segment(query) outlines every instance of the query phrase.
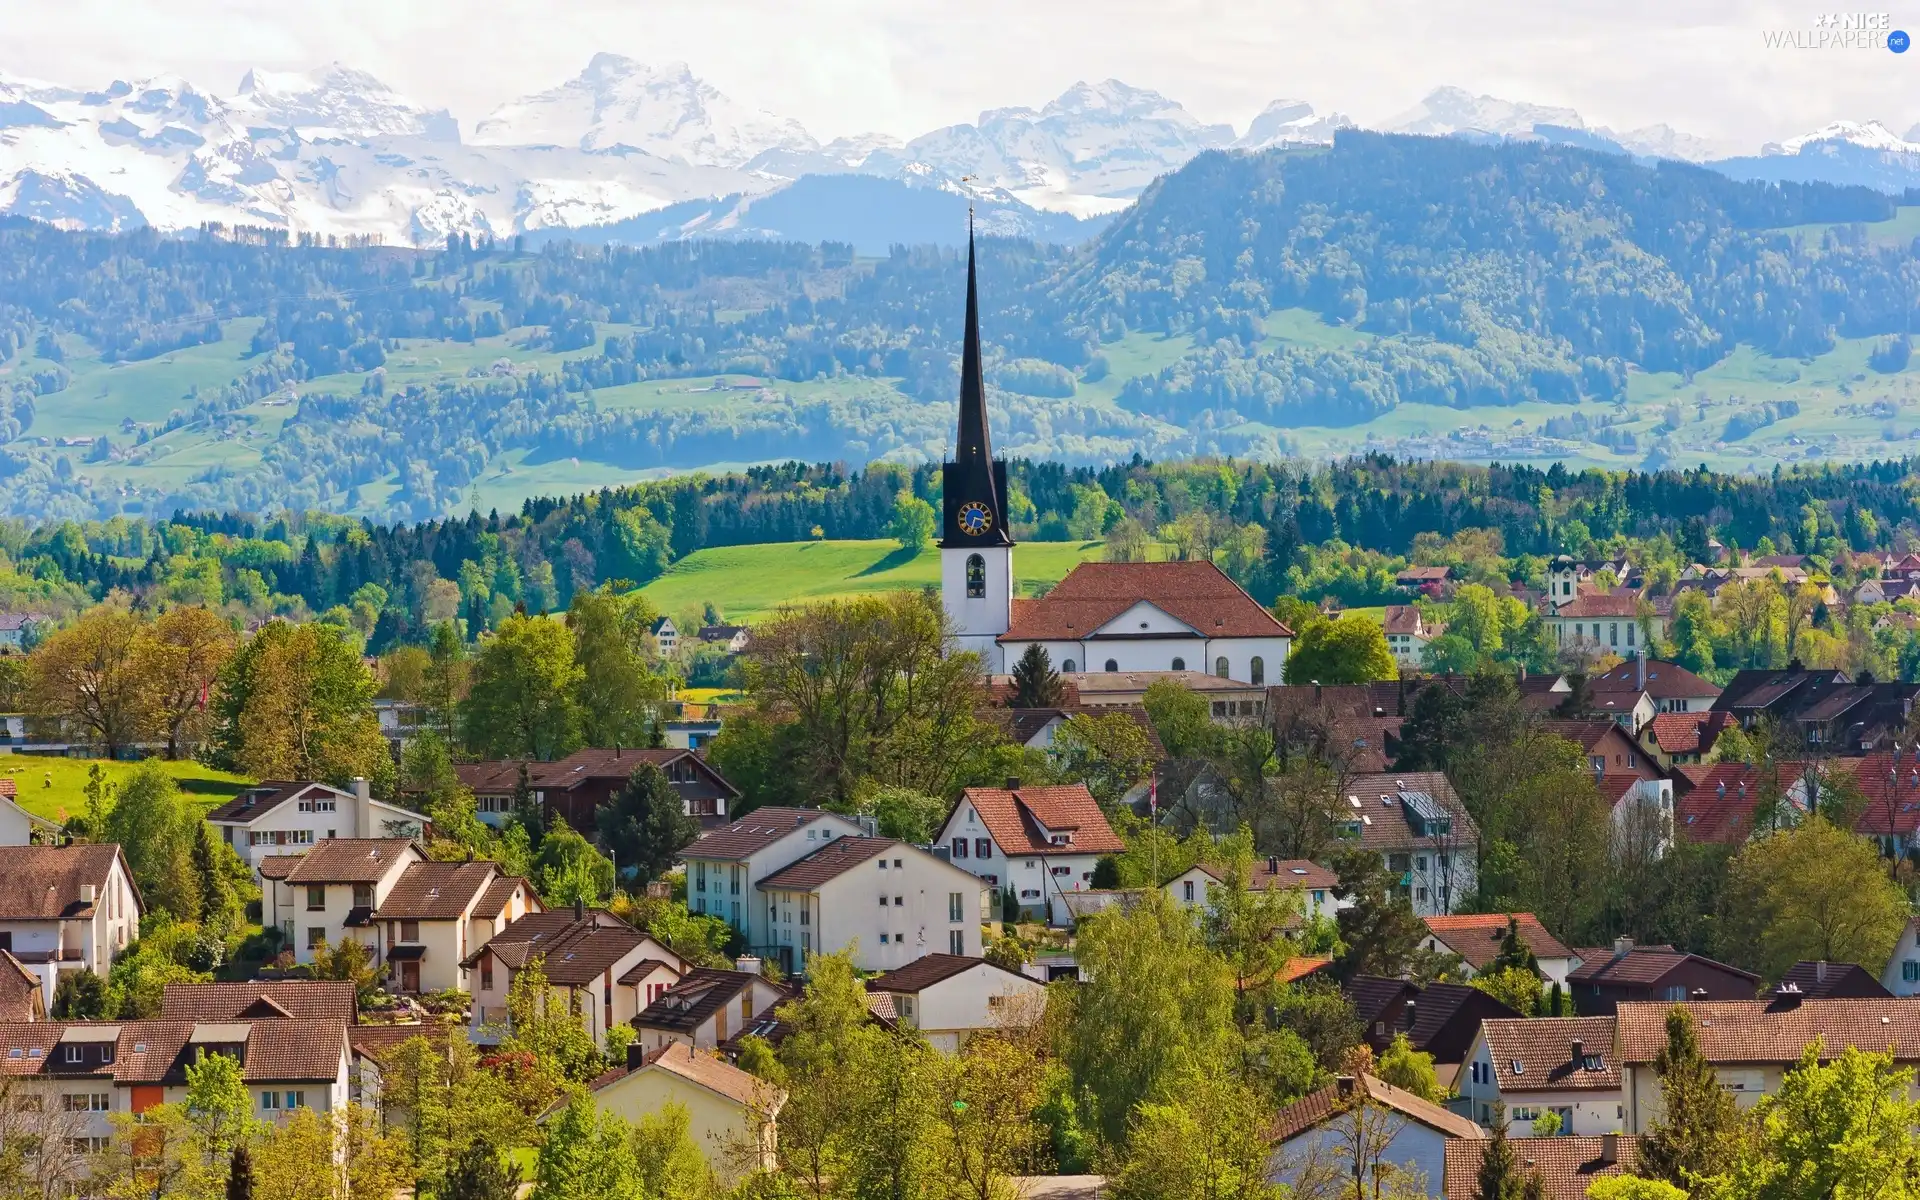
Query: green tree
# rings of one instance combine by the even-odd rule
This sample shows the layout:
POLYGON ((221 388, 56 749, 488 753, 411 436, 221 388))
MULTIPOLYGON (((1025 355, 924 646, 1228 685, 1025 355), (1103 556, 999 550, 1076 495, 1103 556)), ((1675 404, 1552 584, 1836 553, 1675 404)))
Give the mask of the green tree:
POLYGON ((1747 1121, 1701 1051, 1692 1013, 1678 1004, 1668 1011, 1666 1022, 1667 1043, 1658 1053, 1653 1067, 1662 1087, 1663 1109, 1641 1140, 1639 1169, 1647 1175, 1686 1188, 1731 1172, 1746 1150, 1747 1121))
POLYGON ((1163 1099, 1142 1101, 1131 1118, 1128 1135, 1128 1154, 1110 1189, 1114 1200, 1282 1200, 1290 1191, 1269 1178, 1272 1147, 1267 1136, 1269 1113, 1253 1091, 1229 1074, 1207 1071, 1163 1099))
POLYGON ((1207 947, 1193 919, 1156 888, 1131 910, 1110 909, 1086 921, 1079 934, 1078 961, 1090 979, 1074 993, 1053 996, 1049 1004, 1070 1003, 1062 1056, 1088 1104, 1093 1125, 1110 1146, 1126 1146, 1131 1115, 1140 1103, 1172 1099, 1176 1081, 1219 1069, 1228 1050, 1234 999, 1233 982, 1228 964, 1207 947))
POLYGON ((1456 589, 1449 608, 1450 618, 1447 624, 1449 633, 1466 638, 1480 654, 1490 656, 1502 651, 1506 629, 1506 610, 1492 590, 1482 584, 1466 583, 1456 589))
POLYGON ((1433 1055, 1413 1049, 1404 1033, 1397 1033, 1388 1048, 1376 1058, 1374 1074, 1388 1083, 1435 1103, 1442 1103, 1446 1097, 1446 1090, 1439 1084, 1433 1065, 1433 1055))
POLYGON ((1059 675, 1053 668, 1050 657, 1044 647, 1037 643, 1030 643, 1012 668, 1011 677, 1013 687, 1012 706, 1019 708, 1054 708, 1064 703, 1064 685, 1059 675))
POLYGON ((139 643, 139 669, 145 677, 156 721, 167 739, 166 758, 178 759, 182 745, 192 746, 203 735, 207 716, 206 698, 235 645, 234 631, 226 619, 204 607, 184 605, 161 612, 139 643))
POLYGON ((544 969, 544 958, 537 956, 516 972, 510 985, 507 1006, 510 1024, 503 1046, 528 1054, 540 1070, 557 1075, 557 1082, 586 1083, 599 1074, 605 1064, 599 1049, 583 1024, 580 1015, 570 1009, 565 992, 551 987, 544 969))
POLYGON ((618 869, 635 871, 641 883, 659 878, 674 866, 681 851, 699 835, 699 824, 685 813, 685 805, 666 776, 655 764, 643 762, 635 769, 622 789, 595 811, 596 841, 609 853, 618 869))
POLYGON ((1353 903, 1335 913, 1341 938, 1348 948, 1332 968, 1344 980, 1360 975, 1398 976, 1405 972, 1429 931, 1417 915, 1400 883, 1399 876, 1389 871, 1381 855, 1355 846, 1337 854, 1333 864, 1339 879, 1336 895, 1353 903))
POLYGON ((277 620, 270 622, 227 660, 214 695, 210 755, 213 765, 262 778, 323 780, 344 787, 355 776, 365 776, 383 790, 394 780, 393 761, 373 708, 377 684, 358 651, 337 628, 316 623, 297 625, 277 620))
POLYGON ((575 593, 566 618, 574 642, 573 655, 578 667, 574 693, 583 744, 599 747, 647 746, 660 721, 660 707, 667 695, 667 680, 653 668, 653 642, 651 631, 659 616, 640 592, 618 595, 609 584, 597 589, 575 593))
POLYGON ((1886 864, 1872 840, 1833 826, 1818 817, 1809 817, 1801 825, 1748 841, 1731 863, 1723 897, 1721 925, 1725 951, 1730 960, 1751 967, 1769 979, 1777 979, 1797 960, 1818 960, 1859 963, 1877 975, 1885 964, 1911 913, 1906 891, 1889 878, 1886 864))
POLYGON ((245 1082, 239 1061, 230 1054, 211 1053, 186 1064, 184 1106, 188 1122, 195 1132, 205 1163, 225 1165, 230 1161, 236 1148, 255 1136, 261 1124, 253 1117, 251 1094, 245 1082))
POLYGON ((1540 977, 1527 968, 1510 966, 1494 969, 1490 966, 1488 970, 1477 973, 1469 982, 1470 985, 1494 997, 1523 1017, 1542 1014, 1543 985, 1540 977))
POLYGON ((194 821, 191 870, 199 890, 198 919, 212 932, 224 936, 239 929, 245 922, 247 903, 260 895, 252 881, 250 869, 231 846, 215 835, 213 827, 203 821, 194 821))
POLYGON ((542 839, 531 864, 534 882, 542 897, 550 906, 561 907, 578 902, 594 904, 612 893, 615 885, 615 865, 587 839, 556 817, 553 825, 542 839))
POLYGON ((138 617, 121 607, 103 605, 88 610, 72 624, 50 635, 29 656, 27 666, 27 702, 33 715, 64 723, 78 737, 101 745, 109 758, 116 757, 123 747, 154 730, 158 720, 153 691, 141 665, 147 633, 138 617))
POLYGON ((582 676, 569 631, 558 620, 514 615, 502 622, 492 637, 483 643, 474 661, 469 692, 460 707, 460 722, 472 751, 485 757, 549 761, 563 756, 579 746, 579 716, 576 699, 582 676))
POLYGON ((862 793, 857 809, 861 813, 875 818, 880 836, 894 838, 917 844, 927 844, 934 837, 951 806, 943 799, 905 787, 879 786, 862 793))
POLYGON ((644 1195, 630 1127, 617 1115, 599 1110, 585 1090, 573 1090, 558 1113, 547 1122, 545 1138, 540 1148, 529 1200, 606 1200, 611 1197, 640 1197, 644 1195))
POLYGON ((1289 684, 1351 684, 1398 678, 1398 670, 1379 622, 1352 613, 1333 620, 1317 619, 1298 631, 1285 662, 1285 681, 1289 684))
POLYGON ((475 1140, 456 1157, 439 1194, 439 1200, 516 1200, 519 1181, 517 1171, 507 1165, 495 1148, 475 1140))
POLYGON ((1156 734, 1170 756, 1180 758, 1204 755, 1215 745, 1218 731, 1211 718, 1207 699, 1175 680, 1162 679, 1150 683, 1142 701, 1156 734))
POLYGON ((254 1190, 251 1157, 246 1144, 234 1146, 230 1163, 226 1191, 226 1200, 252 1200, 254 1190))
POLYGON ((106 982, 90 969, 84 967, 78 971, 64 972, 59 977, 50 1014, 53 1020, 60 1021, 100 1020, 107 1016, 108 996, 106 982))
POLYGON ((430 637, 429 660, 423 672, 421 702, 427 722, 449 745, 461 744, 463 740, 458 724, 459 706, 470 686, 470 666, 464 645, 452 620, 443 620, 433 625, 430 637))
POLYGON ((1664 1180, 1642 1178, 1631 1175, 1598 1177, 1589 1185, 1586 1195, 1588 1200, 1688 1200, 1688 1192, 1664 1180))
POLYGON ((666 1200, 705 1200, 718 1190, 716 1177, 702 1149, 691 1136, 691 1112, 682 1104, 670 1101, 660 1111, 643 1114, 633 1128, 631 1140, 641 1195, 666 1200))
POLYGON ((904 550, 917 554, 931 544, 936 528, 936 515, 930 503, 902 490, 895 500, 889 525, 889 535, 898 541, 904 550))
POLYGON ((1151 773, 1154 755, 1146 733, 1135 719, 1122 713, 1098 715, 1081 713, 1068 718, 1055 732, 1051 752, 1062 778, 1084 783, 1104 809, 1114 810, 1130 789, 1151 773))
POLYGON ((1493 1116, 1489 1128, 1490 1135, 1485 1144, 1476 1178, 1474 1200, 1525 1200, 1526 1177, 1509 1136, 1510 1127, 1504 1102, 1496 1101, 1493 1106, 1493 1116))
POLYGON ((1787 1073, 1777 1093, 1763 1097, 1754 1109, 1754 1147, 1741 1157, 1716 1194, 1738 1200, 1808 1200, 1849 1197, 1907 1200, 1920 1193, 1920 1142, 1912 1135, 1920 1120, 1920 1103, 1910 1097, 1915 1072, 1896 1063, 1892 1051, 1876 1053, 1849 1046, 1829 1062, 1823 1062, 1824 1044, 1818 1040, 1807 1046, 1797 1067, 1787 1073))
POLYGON ((101 840, 119 843, 146 904, 182 922, 198 921, 201 913, 201 886, 194 873, 194 848, 204 821, 184 798, 172 776, 153 761, 139 763, 122 783, 114 806, 106 817, 101 840))

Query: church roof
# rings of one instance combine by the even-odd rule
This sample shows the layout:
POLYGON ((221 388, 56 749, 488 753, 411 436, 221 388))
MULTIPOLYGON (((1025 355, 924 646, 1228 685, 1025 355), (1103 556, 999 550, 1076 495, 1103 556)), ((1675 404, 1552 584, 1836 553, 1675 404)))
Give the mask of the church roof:
POLYGON ((1014 599, 1010 629, 999 637, 1000 642, 1085 640, 1138 602, 1148 603, 1190 626, 1200 637, 1292 637, 1291 632, 1210 561, 1137 563, 1086 562, 1078 565, 1042 599, 1014 599))

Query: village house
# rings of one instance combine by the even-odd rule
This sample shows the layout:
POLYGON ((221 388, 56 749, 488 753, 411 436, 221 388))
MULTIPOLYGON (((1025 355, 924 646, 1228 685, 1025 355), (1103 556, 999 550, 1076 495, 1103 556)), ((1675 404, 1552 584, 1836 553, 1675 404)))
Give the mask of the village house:
POLYGON ((547 820, 559 819, 575 830, 589 835, 595 830, 596 810, 623 790, 634 772, 644 763, 659 768, 682 801, 685 812, 709 827, 723 823, 739 791, 698 754, 685 748, 615 749, 585 748, 557 761, 497 760, 456 766, 456 775, 474 794, 480 820, 497 828, 510 820, 523 779, 531 801, 547 820))
MULTIPOLYGON (((1750 1108, 1764 1095, 1776 1094, 1786 1073, 1797 1066, 1806 1047, 1821 1040, 1828 1059, 1851 1047, 1892 1052, 1895 1062, 1908 1072, 1920 1066, 1920 999, 1807 999, 1781 998, 1688 1002, 1700 1051, 1741 1108, 1750 1108)), ((1664 1089, 1653 1066, 1667 1044, 1666 1021, 1671 1003, 1622 1003, 1618 1012, 1618 1054, 1622 1069, 1627 1133, 1643 1134, 1664 1112, 1664 1089)))
POLYGON ((550 989, 544 1003, 577 1013, 584 1028, 600 1044, 609 1028, 629 1021, 687 974, 688 963, 661 943, 608 913, 576 903, 572 908, 527 912, 466 957, 462 964, 471 983, 470 1038, 486 1045, 503 1039, 513 1028, 509 1000, 516 978, 532 963, 537 961, 550 989))
POLYGON ((168 983, 163 986, 160 1019, 216 1022, 286 1018, 353 1025, 359 1019, 355 984, 350 981, 283 979, 194 983, 168 983))
POLYGON ((1046 990, 1044 984, 975 956, 933 953, 867 981, 868 993, 889 996, 898 1024, 917 1030, 935 1049, 955 1054, 976 1034, 1026 1026, 1038 1020, 1044 1008, 1046 990))
POLYGON ((1424 665, 1424 655, 1427 646, 1446 632, 1445 623, 1428 620, 1416 605, 1391 605, 1386 607, 1382 622, 1389 649, 1398 665, 1408 669, 1416 669, 1424 665))
POLYGON ((1335 813, 1344 837, 1383 857, 1390 872, 1400 875, 1400 886, 1408 896, 1416 914, 1424 917, 1449 913, 1473 893, 1477 872, 1477 829, 1449 781, 1441 772, 1405 772, 1354 776, 1348 780, 1344 792, 1345 806, 1335 813))
POLYGON ((670 657, 677 651, 679 643, 679 631, 671 617, 661 616, 654 623, 651 632, 660 657, 670 657))
POLYGON ((88 1152, 104 1149, 115 1133, 114 1117, 136 1116, 162 1103, 183 1103, 186 1093, 186 1067, 203 1055, 221 1053, 239 1060, 254 1119, 280 1122, 304 1107, 321 1113, 345 1110, 349 1094, 349 1058, 345 1025, 340 1021, 277 1017, 269 1020, 202 1021, 165 1019, 124 1021, 0 1023, 0 1050, 18 1103, 38 1095, 40 1108, 83 1114, 73 1138, 84 1139, 88 1152))
POLYGON ((1651 759, 1619 724, 1610 720, 1547 719, 1540 723, 1541 730, 1573 742, 1583 750, 1588 771, 1597 779, 1608 774, 1629 775, 1648 780, 1661 779, 1661 774, 1651 759))
POLYGON ((750 630, 748 626, 722 623, 700 627, 697 636, 700 641, 710 644, 717 644, 729 654, 738 654, 744 652, 750 640, 750 630))
MULTIPOLYGON (((1302 919, 1332 918, 1339 909, 1352 906, 1352 899, 1342 900, 1335 893, 1339 879, 1334 872, 1307 860, 1284 860, 1273 856, 1253 861, 1246 883, 1252 891, 1289 891, 1298 893, 1302 919)), ((1212 909, 1214 902, 1211 893, 1227 881, 1224 869, 1206 864, 1197 864, 1166 883, 1165 892, 1179 906, 1212 909)))
POLYGON ((1751 999, 1757 991, 1760 977, 1737 968, 1667 946, 1636 946, 1631 938, 1617 938, 1611 948, 1578 949, 1574 952, 1582 961, 1568 976, 1569 989, 1577 1012, 1583 1016, 1611 1016, 1622 1003, 1655 1001, 1671 1003, 1692 999, 1711 1000, 1751 999))
POLYGON ((1499 954, 1511 922, 1521 944, 1533 954, 1541 976, 1549 984, 1558 983, 1565 989, 1569 974, 1580 962, 1572 950, 1551 935, 1532 913, 1430 916, 1423 919, 1429 931, 1422 948, 1456 954, 1462 959, 1462 977, 1469 980, 1488 969, 1499 954))
MULTIPOLYGON (((1518 1166, 1524 1174, 1540 1178, 1544 1200, 1586 1200, 1595 1180, 1634 1173, 1639 1161, 1637 1140, 1616 1133, 1596 1136, 1563 1136, 1516 1141, 1513 1145, 1518 1166)), ((1485 1148, 1469 1140, 1449 1141, 1446 1151, 1446 1200, 1479 1200, 1478 1174, 1485 1148)))
POLYGON ((1623 693, 1643 695, 1651 702, 1652 713, 1706 713, 1721 693, 1720 688, 1673 662, 1647 658, 1643 653, 1632 656, 1603 673, 1590 678, 1589 686, 1596 695, 1623 693))
POLYGON ((1157 671, 1118 671, 1063 675, 1063 681, 1071 685, 1081 704, 1090 708, 1141 708, 1148 688, 1158 682, 1174 683, 1195 693, 1208 702, 1210 715, 1218 723, 1241 723, 1260 720, 1265 715, 1266 687, 1182 666, 1176 669, 1157 671))
POLYGON ((1608 1017, 1494 1019, 1483 1023, 1466 1056, 1466 1071, 1456 1079, 1457 1108, 1484 1122, 1491 1119, 1494 1104, 1506 1104, 1512 1137, 1534 1137, 1534 1122, 1549 1114, 1557 1117, 1562 1134, 1593 1135, 1622 1132, 1626 1125, 1621 1066, 1615 1055, 1615 1019, 1608 1017))
POLYGON ((649 1050, 636 1043, 629 1046, 627 1063, 599 1075, 586 1086, 596 1108, 631 1123, 675 1105, 687 1112, 688 1133, 722 1181, 730 1183, 749 1173, 775 1169, 777 1145, 777 1118, 786 1096, 782 1091, 712 1053, 677 1042, 649 1050))
POLYGON ((1056 927, 1072 924, 1064 897, 1091 886, 1093 871, 1100 856, 1122 852, 1125 848, 1085 785, 1022 787, 1018 780, 1009 780, 1006 788, 966 788, 935 838, 934 845, 948 848, 951 864, 977 877, 1001 896, 1011 893, 1022 914, 1041 916, 1056 927))
POLYGON ((426 859, 420 846, 410 838, 324 839, 300 856, 265 857, 257 864, 263 879, 263 923, 281 930, 283 947, 293 951, 298 963, 311 963, 319 946, 336 946, 349 937, 369 947, 376 968, 386 962, 373 914, 385 901, 409 867, 426 859))
POLYGON ((61 846, 37 845, 0 846, 0 947, 38 978, 46 1007, 51 1008, 60 975, 85 969, 105 978, 122 951, 137 938, 145 905, 120 847, 112 843, 61 846))
POLYGON ((779 963, 784 973, 805 972, 814 953, 849 953, 857 970, 892 971, 933 952, 972 957, 981 953, 981 926, 999 915, 989 910, 995 892, 971 873, 920 848, 894 839, 861 836, 836 839, 760 880, 755 886, 765 910, 768 940, 753 949, 779 963))
POLYGON ((368 918, 380 941, 378 958, 386 963, 389 988, 402 994, 470 989, 465 962, 472 948, 484 945, 511 922, 510 913, 538 912, 544 907, 527 879, 504 875, 491 861, 447 862, 421 861, 408 865, 368 918))
POLYGON ((343 838, 422 838, 430 825, 425 815, 371 797, 368 780, 357 779, 351 792, 322 783, 269 781, 248 789, 210 811, 206 818, 220 837, 258 875, 260 861, 268 856, 301 854, 323 840, 343 838))
POLYGON ((722 917, 751 945, 774 944, 763 919, 765 912, 755 900, 759 881, 835 839, 870 832, 852 818, 820 810, 774 806, 757 809, 738 821, 704 833, 680 853, 685 869, 688 908, 691 912, 722 917))
POLYGON ((51 618, 45 614, 35 613, 0 613, 0 653, 18 653, 24 650, 30 640, 51 623, 51 618))
POLYGON ((1395 580, 1396 586, 1438 597, 1453 579, 1453 567, 1444 565, 1413 565, 1398 571, 1395 580))
POLYGON ((1920 918, 1911 918, 1896 943, 1881 976, 1881 983, 1893 995, 1899 997, 1920 997, 1920 918))
POLYGON ((39 841, 56 845, 61 833, 61 827, 56 823, 34 815, 17 803, 16 781, 11 777, 0 777, 0 847, 29 845, 39 841))
POLYGON ((1484 1021, 1520 1015, 1486 991, 1464 984, 1434 982, 1423 987, 1408 980, 1362 975, 1349 980, 1344 989, 1361 1023, 1362 1039, 1377 1055, 1387 1051, 1396 1038, 1404 1036, 1413 1050, 1432 1056, 1436 1078, 1443 1088, 1452 1088, 1472 1042, 1484 1021))
POLYGON ((1305 1176, 1316 1176, 1341 1163, 1342 1145, 1350 1145, 1357 1132, 1368 1144, 1379 1143, 1362 1168, 1367 1176, 1355 1182, 1368 1195, 1387 1182, 1384 1172, 1377 1180, 1373 1172, 1390 1167, 1396 1180, 1414 1177, 1424 1181, 1426 1196, 1446 1196, 1448 1144, 1463 1141, 1481 1148, 1488 1135, 1478 1124, 1370 1075, 1343 1077, 1281 1110, 1272 1121, 1267 1135, 1273 1147, 1268 1171, 1271 1181, 1289 1185, 1305 1176))
POLYGON ((638 1033, 634 1045, 652 1051, 677 1043, 697 1051, 712 1051, 791 998, 787 991, 753 971, 695 968, 657 997, 630 1021, 638 1033))
POLYGON ((1802 960, 1791 966, 1765 994, 1777 998, 1799 997, 1806 999, 1889 999, 1894 993, 1868 970, 1856 964, 1815 960, 1802 960))
POLYGON ((1637 594, 1628 591, 1611 593, 1585 592, 1567 601, 1552 603, 1543 621, 1563 651, 1592 658, 1610 654, 1630 657, 1649 643, 1665 637, 1665 621, 1651 605, 1645 605, 1637 594))
POLYGON ((1640 745, 1654 760, 1659 769, 1669 773, 1682 766, 1710 764, 1716 756, 1718 735, 1735 722, 1730 713, 1710 712, 1658 713, 1641 728, 1638 740, 1640 745))

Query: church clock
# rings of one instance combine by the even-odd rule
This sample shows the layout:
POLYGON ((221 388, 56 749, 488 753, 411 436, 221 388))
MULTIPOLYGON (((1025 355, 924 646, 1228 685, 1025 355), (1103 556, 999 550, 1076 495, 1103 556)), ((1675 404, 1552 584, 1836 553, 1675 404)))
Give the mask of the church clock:
POLYGON ((992 513, 986 505, 977 501, 970 501, 960 507, 957 516, 958 523, 963 532, 971 536, 978 537, 990 531, 994 524, 992 513))

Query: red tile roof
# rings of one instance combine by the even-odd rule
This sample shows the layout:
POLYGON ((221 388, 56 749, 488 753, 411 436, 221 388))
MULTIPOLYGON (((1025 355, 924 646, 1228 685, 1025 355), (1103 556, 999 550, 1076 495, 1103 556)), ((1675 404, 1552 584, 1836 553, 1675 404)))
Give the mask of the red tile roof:
POLYGON ((1475 1140, 1487 1138, 1486 1131, 1471 1121, 1370 1075, 1342 1076, 1334 1083, 1282 1109, 1275 1117, 1266 1137, 1270 1143, 1286 1142, 1337 1117, 1362 1102, 1393 1110, 1409 1120, 1426 1126, 1450 1138, 1475 1140))
POLYGON ((757 888, 767 890, 809 891, 873 860, 900 854, 903 862, 906 855, 923 853, 895 839, 852 836, 837 839, 758 881, 757 888))
POLYGON ((116 861, 120 859, 120 847, 112 843, 58 846, 33 845, 0 847, 0 920, 46 920, 81 917, 92 913, 93 901, 82 900, 82 888, 91 884, 97 897, 106 884, 116 861))
MULTIPOLYGON (((1676 773, 1675 830, 1679 838, 1701 844, 1733 844, 1745 841, 1755 830, 1757 805, 1764 790, 1760 776, 1752 766, 1737 761, 1678 767, 1676 773)), ((1802 775, 1807 764, 1796 762, 1781 762, 1778 767, 1778 786, 1783 790, 1791 788, 1802 775)))
MULTIPOLYGON (((110 1032, 116 1048, 112 1064, 96 1064, 92 1075, 110 1077, 117 1085, 150 1084, 185 1085, 184 1070, 194 1051, 197 1022, 164 1019, 111 1022, 35 1022, 27 1024, 0 1023, 0 1045, 8 1052, 0 1062, 0 1074, 39 1076, 59 1071, 52 1050, 70 1030, 110 1032), (16 1059, 10 1052, 17 1047, 28 1052, 16 1059)), ((338 1079, 346 1052, 346 1026, 339 1021, 277 1018, 233 1023, 246 1028, 242 1061, 242 1077, 249 1082, 320 1082, 338 1079)))
POLYGON ((1732 714, 1724 711, 1688 713, 1657 713, 1649 724, 1652 741, 1669 755, 1698 754, 1710 749, 1718 734, 1734 722, 1732 714))
POLYGON ((1011 627, 998 641, 1077 641, 1087 638, 1142 600, 1190 626, 1199 637, 1291 637, 1291 632, 1210 561, 1140 563, 1080 563, 1042 599, 1014 600, 1011 627))
MULTIPOLYGON (((1794 1063, 1811 1042, 1824 1038, 1824 1052, 1831 1058, 1850 1046, 1876 1052, 1892 1049, 1897 1060, 1910 1064, 1920 1060, 1920 998, 1828 999, 1687 1002, 1703 1057, 1716 1064, 1794 1063)), ((1620 1057, 1627 1064, 1649 1064, 1667 1044, 1665 1021, 1673 1003, 1624 1001, 1617 1010, 1620 1057)))
MULTIPOLYGON (((1609 1139, 1603 1136, 1584 1135, 1509 1139, 1523 1174, 1538 1174, 1548 1200, 1585 1200, 1593 1180, 1632 1172, 1638 1165, 1638 1141, 1630 1135, 1616 1135, 1611 1139, 1612 1161, 1608 1161, 1609 1139)), ((1446 1200, 1477 1200, 1479 1195, 1477 1178, 1485 1151, 1485 1143, 1450 1139, 1445 1145, 1444 1174, 1446 1200)))
POLYGON ((1743 977, 1758 985, 1759 976, 1729 965, 1667 947, 1633 946, 1620 954, 1607 949, 1581 950, 1582 965, 1568 973, 1568 984, 1655 985, 1688 961, 1704 963, 1731 976, 1743 977))
POLYGON ((489 861, 455 862, 422 861, 407 866, 373 916, 380 919, 425 920, 459 920, 465 918, 472 907, 499 875, 497 865, 489 861))
POLYGON ((1589 1090, 1616 1091, 1622 1086, 1621 1063, 1615 1059, 1615 1017, 1576 1017, 1572 1018, 1526 1018, 1487 1020, 1481 1024, 1500 1092, 1589 1090), (1573 1042, 1581 1042, 1583 1062, 1576 1064, 1572 1058, 1573 1042))
MULTIPOLYGON (((1496 958, 1508 928, 1509 914, 1476 914, 1427 917, 1423 919, 1432 934, 1477 971, 1482 970, 1496 958)), ((1573 952, 1549 933, 1533 913, 1511 913, 1520 941, 1539 959, 1572 957, 1573 952)))
POLYGON ((171 983, 164 984, 160 1015, 164 1020, 227 1021, 278 1016, 338 1021, 350 1025, 356 1021, 358 1012, 355 985, 350 982, 315 980, 258 980, 239 982, 171 983))
POLYGON ((1571 601, 1560 605, 1552 615, 1561 618, 1636 618, 1638 614, 1639 597, 1631 593, 1599 593, 1587 592, 1577 596, 1571 601))
POLYGON ((1081 784, 1036 787, 964 789, 962 802, 971 804, 1005 855, 1101 854, 1118 853, 1126 849, 1087 788, 1081 784), (1070 841, 1063 845, 1048 840, 1047 834, 1069 833, 1070 841))
POLYGON ((1415 772, 1354 775, 1348 781, 1336 810, 1339 820, 1360 822, 1359 843, 1365 849, 1385 851, 1431 847, 1440 841, 1456 844, 1471 844, 1477 839, 1477 828, 1443 772, 1415 772), (1400 798, 1401 794, 1423 793, 1448 812, 1452 820, 1450 833, 1425 837, 1416 834, 1400 798))
POLYGON ((990 963, 983 958, 945 954, 927 954, 904 967, 884 973, 867 981, 868 991, 894 993, 918 993, 964 972, 983 965, 1017 979, 1028 978, 990 963))
POLYGON ((1590 686, 1596 692, 1628 690, 1645 692, 1657 699, 1714 699, 1722 693, 1720 688, 1675 663, 1654 659, 1646 660, 1644 689, 1639 682, 1640 664, 1631 658, 1590 680, 1590 686))
POLYGON ((287 876, 287 881, 296 885, 311 883, 376 883, 385 878, 409 852, 420 858, 416 844, 409 838, 353 838, 349 839, 324 839, 299 858, 287 876))

